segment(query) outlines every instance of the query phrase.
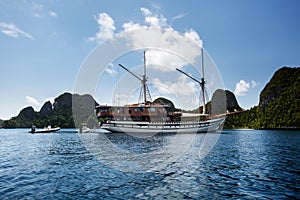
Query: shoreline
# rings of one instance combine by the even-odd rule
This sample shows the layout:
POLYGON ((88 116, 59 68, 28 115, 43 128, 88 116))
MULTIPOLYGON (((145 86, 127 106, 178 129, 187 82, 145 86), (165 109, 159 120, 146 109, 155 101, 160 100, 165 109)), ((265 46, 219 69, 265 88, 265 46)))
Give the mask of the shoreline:
POLYGON ((286 127, 284 128, 259 128, 256 130, 300 130, 300 127, 286 127))
POLYGON ((231 128, 225 129, 222 130, 288 130, 286 131, 291 130, 291 131, 300 130, 300 127, 286 127, 284 128, 259 128, 255 129, 247 128, 237 128, 229 129, 231 128))

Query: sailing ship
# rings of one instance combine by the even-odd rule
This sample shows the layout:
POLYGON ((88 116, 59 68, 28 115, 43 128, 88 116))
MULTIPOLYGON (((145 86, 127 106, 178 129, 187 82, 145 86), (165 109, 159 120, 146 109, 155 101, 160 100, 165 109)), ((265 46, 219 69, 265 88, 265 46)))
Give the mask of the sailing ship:
POLYGON ((162 102, 153 103, 151 100, 151 96, 147 84, 145 51, 144 54, 144 73, 142 77, 140 77, 122 65, 118 65, 136 78, 141 81, 142 86, 140 96, 144 97, 142 103, 130 104, 122 106, 118 106, 100 105, 96 107, 96 114, 101 128, 114 133, 189 133, 197 133, 214 132, 221 129, 227 115, 210 116, 206 113, 205 104, 205 86, 204 71, 203 48, 202 50, 202 77, 200 81, 190 75, 179 69, 176 70, 200 84, 202 95, 203 108, 201 114, 182 113, 181 111, 177 111, 171 108, 171 106, 162 102), (195 120, 185 120, 193 118, 195 120), (146 99, 148 95, 150 99, 146 99))

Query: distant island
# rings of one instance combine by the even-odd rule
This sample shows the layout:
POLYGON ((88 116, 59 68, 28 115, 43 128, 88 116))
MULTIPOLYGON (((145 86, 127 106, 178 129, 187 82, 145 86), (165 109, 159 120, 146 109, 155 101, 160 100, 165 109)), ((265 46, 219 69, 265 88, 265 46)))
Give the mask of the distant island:
MULTIPOLYGON (((67 93, 67 92, 60 95, 55 99, 53 104, 49 101, 45 102, 41 108, 39 112, 34 111, 33 107, 30 106, 23 109, 20 112, 17 116, 3 122, 3 128, 30 128, 33 124, 38 127, 45 127, 49 125, 53 126, 57 126, 63 128, 75 128, 75 125, 72 110, 72 101, 76 98, 80 103, 78 104, 76 109, 82 110, 82 113, 87 113, 83 111, 90 108, 85 103, 92 103, 96 106, 98 104, 91 95, 82 95, 67 93)), ((91 126, 97 124, 96 119, 91 116, 81 116, 82 120, 84 118, 91 126)), ((94 111, 90 112, 93 113, 94 111)))
MULTIPOLYGON (((212 96, 212 101, 216 100, 221 95, 226 95, 226 106, 227 112, 236 113, 228 116, 223 127, 226 129, 248 128, 255 129, 273 129, 277 128, 284 129, 289 129, 300 128, 300 68, 281 67, 281 69, 277 70, 271 79, 266 85, 260 94, 260 100, 258 105, 248 110, 243 110, 239 105, 234 94, 230 91, 220 89, 216 90, 212 96)), ((99 105, 91 95, 81 95, 68 93, 64 93, 55 98, 53 105, 50 101, 45 102, 39 111, 34 111, 33 107, 30 106, 25 108, 20 111, 19 115, 8 120, 0 120, 0 127, 7 128, 29 128, 33 124, 39 127, 44 127, 49 125, 56 126, 63 128, 75 128, 75 125, 72 110, 72 99, 77 99, 78 104, 76 109, 85 113, 93 113, 93 109, 89 112, 83 112, 87 109, 92 109, 86 106, 86 101, 96 106, 99 105)), ((80 117, 80 122, 85 122, 90 128, 98 124, 96 117, 92 115, 84 115, 80 117)), ((164 98, 159 98, 154 101, 159 101, 164 103, 170 105, 170 109, 176 110, 176 109, 171 101, 164 98)), ((206 105, 208 111, 210 112, 210 101, 206 105)), ((202 108, 200 108, 190 112, 199 112, 202 108)))

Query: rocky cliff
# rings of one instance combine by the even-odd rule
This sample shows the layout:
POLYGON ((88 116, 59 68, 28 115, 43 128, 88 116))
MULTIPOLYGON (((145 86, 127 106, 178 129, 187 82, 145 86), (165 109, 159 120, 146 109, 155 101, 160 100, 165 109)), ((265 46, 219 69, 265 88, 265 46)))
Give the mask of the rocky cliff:
MULTIPOLYGON (((217 89, 213 94, 211 100, 206 105, 206 112, 212 115, 225 114, 223 113, 230 112, 241 111, 243 110, 239 105, 234 94, 230 91, 229 90, 217 89)), ((201 105, 200 108, 190 111, 183 111, 185 112, 200 113, 203 111, 203 107, 201 105)))
POLYGON ((36 114, 33 108, 34 107, 28 106, 30 107, 27 107, 21 110, 18 116, 21 117, 27 118, 31 120, 36 116, 36 114))
POLYGON ((230 90, 225 90, 226 94, 226 99, 227 111, 230 112, 242 111, 243 110, 238 103, 236 98, 233 92, 229 91, 230 90))
POLYGON ((299 88, 300 74, 300 68, 296 68, 282 67, 282 68, 276 71, 269 82, 266 85, 262 91, 260 95, 260 98, 259 105, 265 107, 268 103, 276 101, 279 97, 283 96, 287 96, 287 98, 292 99, 299 99, 299 95, 300 86, 299 88))
POLYGON ((73 95, 70 93, 65 93, 61 95, 56 98, 55 99, 53 105, 54 110, 58 110, 64 108, 68 108, 72 107, 72 99, 73 95))
POLYGON ((223 114, 227 112, 230 112, 241 111, 242 109, 239 105, 234 94, 231 92, 232 91, 219 89, 215 91, 212 96, 211 103, 210 101, 211 108, 209 108, 211 114, 223 114))
POLYGON ((53 107, 50 101, 46 101, 48 102, 45 102, 43 106, 41 107, 40 112, 39 112, 41 116, 50 115, 52 113, 53 109, 52 107, 53 107))

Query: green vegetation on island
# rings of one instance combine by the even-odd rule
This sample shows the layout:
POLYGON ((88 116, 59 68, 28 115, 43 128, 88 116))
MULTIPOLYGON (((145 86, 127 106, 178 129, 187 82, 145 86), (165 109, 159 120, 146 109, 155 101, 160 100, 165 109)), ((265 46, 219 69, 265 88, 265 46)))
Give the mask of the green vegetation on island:
POLYGON ((252 108, 251 109, 239 114, 229 116, 226 120, 224 127, 232 129, 237 128, 267 129, 288 128, 300 128, 300 68, 294 68, 284 67, 278 70, 277 70, 269 82, 261 92, 260 97, 259 105, 252 108))

